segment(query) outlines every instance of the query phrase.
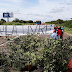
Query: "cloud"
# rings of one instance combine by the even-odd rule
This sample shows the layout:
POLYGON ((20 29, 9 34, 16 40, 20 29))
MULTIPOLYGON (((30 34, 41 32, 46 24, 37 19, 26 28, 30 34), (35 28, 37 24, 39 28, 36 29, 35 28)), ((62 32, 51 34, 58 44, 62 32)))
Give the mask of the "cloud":
POLYGON ((48 15, 41 14, 43 15, 39 14, 24 14, 20 13, 22 14, 15 14, 14 18, 15 17, 18 17, 19 19, 28 20, 34 20, 32 21, 40 20, 45 22, 46 20, 52 18, 52 16, 48 15))
POLYGON ((72 5, 72 3, 65 3, 68 5, 72 5))
POLYGON ((21 5, 22 0, 1 0, 0 3, 0 8, 8 8, 6 9, 10 8, 8 9, 16 8, 20 8, 20 3, 21 5))
POLYGON ((72 1, 70 0, 65 0, 65 2, 59 4, 67 6, 69 5, 72 5, 72 1))
POLYGON ((69 0, 66 4, 68 5, 72 5, 72 1, 69 0))
MULTIPOLYGON (((18 18, 24 20, 31 20, 32 18, 33 21, 38 20, 47 21, 54 20, 59 18, 64 19, 70 18, 72 16, 71 13, 72 13, 71 6, 72 8, 71 3, 72 3, 71 0, 67 1, 69 0, 62 0, 64 1, 60 0, 62 1, 53 0, 55 1, 51 0, 34 0, 38 2, 35 2, 31 0, 32 1, 26 0, 2 0, 0 3, 0 12, 1 14, 0 15, 4 12, 8 12, 6 11, 11 12, 15 13, 14 14, 14 17, 9 19, 12 20, 16 18, 18 18)), ((1 15, 0 18, 2 18, 2 17, 1 15)))
POLYGON ((10 2, 17 2, 15 3, 20 2, 22 1, 20 0, 3 0, 1 1, 10 2))
POLYGON ((50 11, 50 13, 60 13, 64 11, 64 7, 62 8, 55 8, 50 11))

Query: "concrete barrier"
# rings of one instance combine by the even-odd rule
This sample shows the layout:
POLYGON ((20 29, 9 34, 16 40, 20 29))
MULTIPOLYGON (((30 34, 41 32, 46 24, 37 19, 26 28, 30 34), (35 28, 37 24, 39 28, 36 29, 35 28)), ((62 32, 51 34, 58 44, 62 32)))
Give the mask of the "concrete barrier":
POLYGON ((53 32, 55 24, 54 26, 54 24, 52 25, 0 25, 0 36, 14 35, 22 35, 31 34, 35 34, 39 33, 40 34, 51 34, 53 32))

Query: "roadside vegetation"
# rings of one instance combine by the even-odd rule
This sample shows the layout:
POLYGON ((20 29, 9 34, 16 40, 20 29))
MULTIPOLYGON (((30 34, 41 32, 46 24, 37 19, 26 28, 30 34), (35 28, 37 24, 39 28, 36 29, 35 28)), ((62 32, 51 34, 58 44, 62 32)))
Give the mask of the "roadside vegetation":
POLYGON ((70 28, 66 27, 65 29, 65 33, 66 32, 70 34, 72 34, 72 28, 70 28))
POLYGON ((50 39, 46 38, 42 38, 36 35, 28 35, 26 36, 21 36, 15 39, 11 42, 10 42, 7 44, 8 48, 8 53, 6 54, 5 52, 1 51, 0 52, 0 66, 3 71, 4 72, 11 72, 10 69, 19 71, 20 72, 24 72, 26 70, 27 72, 27 70, 31 71, 33 66, 36 66, 35 69, 33 67, 34 71, 35 72, 38 68, 39 66, 40 68, 43 72, 66 72, 68 70, 68 66, 67 66, 69 62, 72 58, 72 54, 71 56, 72 50, 72 37, 70 37, 64 40, 65 41, 59 40, 50 39), (28 65, 28 67, 31 66, 31 68, 26 68, 28 65))
POLYGON ((26 21, 24 20, 20 20, 17 18, 11 22, 7 22, 3 19, 0 20, 0 25, 33 25, 37 22, 33 22, 32 20, 26 21))
POLYGON ((55 24, 56 26, 60 25, 61 26, 65 26, 66 28, 65 27, 65 32, 72 34, 72 20, 62 21, 64 20, 59 19, 58 20, 49 22, 45 22, 48 24, 55 24))
POLYGON ((25 23, 13 22, 7 22, 2 24, 3 25, 33 25, 35 23, 25 23))

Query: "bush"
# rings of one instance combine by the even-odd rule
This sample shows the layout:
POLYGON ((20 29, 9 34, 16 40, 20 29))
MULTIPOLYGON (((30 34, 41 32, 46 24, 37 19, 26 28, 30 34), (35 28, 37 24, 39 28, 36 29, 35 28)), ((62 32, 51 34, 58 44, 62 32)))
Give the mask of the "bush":
POLYGON ((2 72, 10 72, 10 69, 8 67, 4 67, 2 70, 2 72))
POLYGON ((64 23, 64 21, 60 19, 59 18, 56 22, 58 23, 56 24, 60 24, 64 23))
POLYGON ((45 38, 44 39, 34 35, 35 36, 31 36, 29 35, 27 36, 21 36, 15 39, 14 40, 14 41, 9 43, 8 46, 9 48, 7 49, 10 49, 9 62, 11 61, 12 67, 15 69, 20 70, 22 69, 29 64, 33 65, 34 66, 39 64, 40 67, 43 68, 44 72, 49 72, 47 71, 52 72, 50 71, 57 72, 61 72, 59 71, 64 72, 66 72, 68 68, 67 65, 69 61, 69 59, 71 59, 70 57, 72 49, 72 37, 68 37, 70 38, 63 40, 65 41, 60 40, 56 40, 45 38))
POLYGON ((71 24, 67 26, 70 28, 72 28, 72 24, 71 24))
POLYGON ((57 40, 45 38, 42 38, 36 35, 29 35, 25 36, 21 36, 15 39, 11 42, 10 42, 7 44, 8 48, 8 52, 10 53, 6 54, 2 51, 0 53, 0 67, 1 65, 4 72, 8 72, 10 71, 9 68, 11 68, 21 71, 23 71, 24 68, 29 65, 29 66, 33 67, 31 66, 37 66, 41 67, 43 72, 66 72, 68 70, 68 66, 67 65, 72 58, 71 51, 72 53, 72 37, 69 37, 63 41, 61 40, 57 40))
POLYGON ((7 23, 2 24, 4 25, 24 25, 24 23, 14 22, 9 22, 7 23))
POLYGON ((15 22, 24 23, 33 23, 33 21, 31 20, 28 21, 20 20, 17 18, 11 22, 15 22))
POLYGON ((7 22, 3 19, 1 19, 0 24, 1 26, 4 22, 5 23, 7 22))
POLYGON ((26 23, 26 21, 20 20, 19 19, 19 23, 26 23))
POLYGON ((42 61, 38 62, 41 63, 39 62, 43 63, 44 67, 44 71, 45 71, 48 72, 46 71, 52 72, 50 71, 56 72, 60 72, 58 71, 65 72, 66 72, 68 68, 67 66, 68 62, 68 60, 71 50, 70 52, 70 48, 69 51, 67 48, 69 47, 67 43, 65 43, 60 40, 55 40, 57 41, 53 40, 50 40, 50 42, 49 40, 47 44, 44 44, 44 48, 42 61))
POLYGON ((17 17, 16 19, 11 22, 19 22, 19 19, 17 17))
POLYGON ((0 51, 0 66, 1 66, 5 65, 3 66, 7 65, 8 61, 7 63, 7 56, 4 52, 0 51))

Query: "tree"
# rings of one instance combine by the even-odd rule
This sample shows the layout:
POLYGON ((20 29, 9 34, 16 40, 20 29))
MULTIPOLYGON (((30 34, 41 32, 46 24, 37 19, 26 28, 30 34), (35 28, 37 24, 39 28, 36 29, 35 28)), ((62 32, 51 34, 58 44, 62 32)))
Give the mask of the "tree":
POLYGON ((0 25, 6 22, 6 20, 2 19, 1 18, 0 25))
POLYGON ((59 20, 58 18, 57 23, 60 24, 64 23, 64 21, 60 19, 59 20))
POLYGON ((19 20, 19 23, 25 23, 27 22, 23 20, 19 20))
POLYGON ((57 22, 55 21, 51 21, 51 24, 57 24, 57 22))
POLYGON ((31 20, 27 21, 25 22, 27 23, 33 23, 33 21, 31 20))
POLYGON ((17 17, 16 19, 11 22, 19 22, 19 19, 17 17))
POLYGON ((29 20, 29 23, 33 23, 33 21, 31 20, 29 20))
POLYGON ((6 20, 2 19, 0 20, 6 22, 6 20))

